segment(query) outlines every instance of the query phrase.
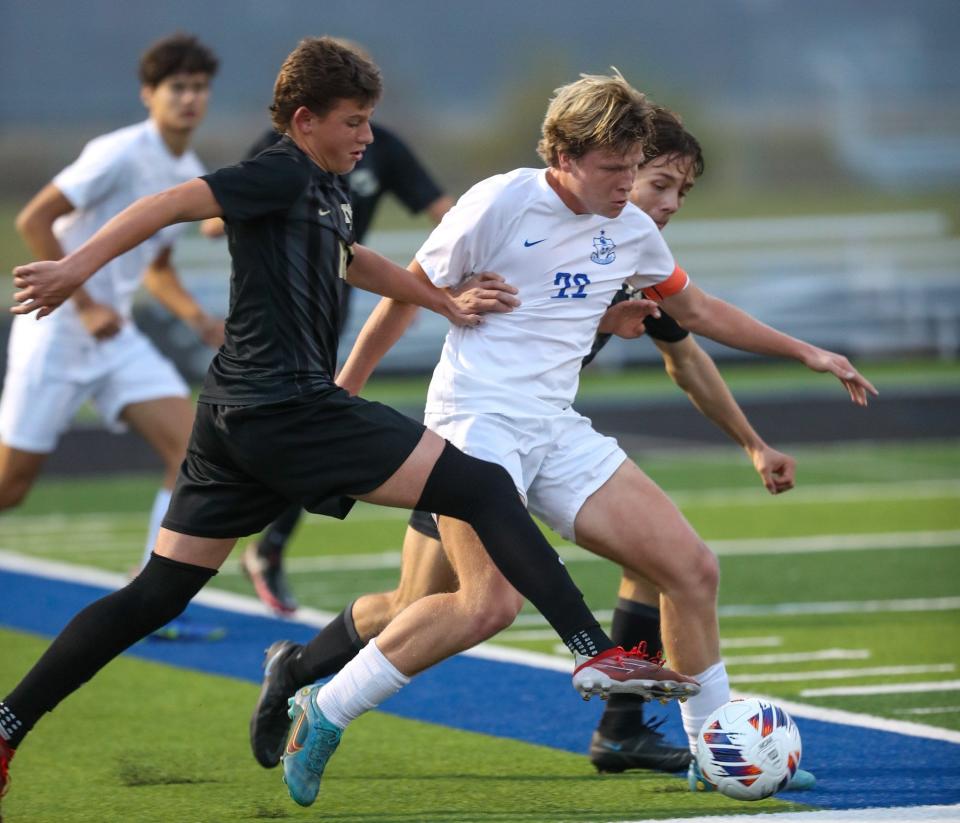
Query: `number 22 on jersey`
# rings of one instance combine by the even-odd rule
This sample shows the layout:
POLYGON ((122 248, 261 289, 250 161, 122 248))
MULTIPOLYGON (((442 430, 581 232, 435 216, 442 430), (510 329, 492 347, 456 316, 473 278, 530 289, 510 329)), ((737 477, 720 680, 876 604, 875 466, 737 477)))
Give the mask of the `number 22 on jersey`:
POLYGON ((586 286, 590 284, 589 277, 583 273, 578 273, 574 274, 563 272, 558 272, 555 277, 554 281, 554 285, 559 287, 557 294, 551 295, 551 299, 580 298, 586 298, 587 294, 585 291, 586 286), (577 289, 572 293, 567 293, 573 288, 577 289))

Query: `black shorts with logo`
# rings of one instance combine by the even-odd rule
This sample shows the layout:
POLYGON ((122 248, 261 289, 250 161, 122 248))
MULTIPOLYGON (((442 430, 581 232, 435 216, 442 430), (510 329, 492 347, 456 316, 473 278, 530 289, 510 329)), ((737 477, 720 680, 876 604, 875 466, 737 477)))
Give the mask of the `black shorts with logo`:
POLYGON ((332 387, 281 402, 243 406, 199 403, 187 454, 182 464, 163 527, 181 534, 212 538, 239 537, 259 532, 293 502, 310 511, 344 518, 354 502, 351 498, 373 491, 391 477, 413 451, 423 435, 424 426, 385 405, 353 397, 340 388, 332 387))

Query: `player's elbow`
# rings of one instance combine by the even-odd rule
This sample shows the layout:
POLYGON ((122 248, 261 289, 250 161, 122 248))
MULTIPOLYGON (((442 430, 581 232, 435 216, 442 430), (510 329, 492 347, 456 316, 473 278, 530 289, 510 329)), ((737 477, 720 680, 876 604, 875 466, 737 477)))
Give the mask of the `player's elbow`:
POLYGON ((45 225, 49 226, 53 221, 45 219, 40 209, 35 208, 32 204, 28 204, 16 216, 14 225, 17 232, 24 240, 28 240, 44 228, 45 225))

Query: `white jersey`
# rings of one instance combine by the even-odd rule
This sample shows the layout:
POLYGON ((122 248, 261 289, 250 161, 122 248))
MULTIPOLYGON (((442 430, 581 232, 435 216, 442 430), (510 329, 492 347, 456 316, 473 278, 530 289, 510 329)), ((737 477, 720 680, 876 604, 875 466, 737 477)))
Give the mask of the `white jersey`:
POLYGON ((547 182, 545 169, 521 169, 484 180, 468 190, 432 233, 415 257, 433 283, 441 287, 455 287, 472 273, 496 271, 519 290, 520 307, 509 313, 487 314, 477 328, 452 327, 448 334, 427 395, 427 413, 495 413, 519 416, 552 414, 571 405, 577 391, 582 359, 589 353, 601 318, 624 281, 638 288, 657 285, 663 297, 685 288, 687 275, 678 269, 654 222, 643 212, 629 203, 617 218, 572 212, 547 182))
MULTIPOLYGON (((138 199, 202 175, 205 169, 192 150, 176 157, 169 151, 153 121, 149 120, 108 133, 89 142, 75 161, 56 176, 52 182, 74 206, 74 211, 54 221, 53 230, 65 253, 73 252, 114 216, 138 199)), ((182 224, 165 228, 141 244, 105 265, 86 282, 85 288, 94 300, 111 306, 129 323, 131 319, 133 298, 147 268, 165 248, 170 247, 183 229, 182 224)), ((68 355, 61 347, 77 341, 88 341, 91 337, 80 321, 72 301, 67 301, 56 312, 38 322, 34 317, 22 316, 15 318, 11 335, 26 346, 60 348, 60 355, 68 355)))

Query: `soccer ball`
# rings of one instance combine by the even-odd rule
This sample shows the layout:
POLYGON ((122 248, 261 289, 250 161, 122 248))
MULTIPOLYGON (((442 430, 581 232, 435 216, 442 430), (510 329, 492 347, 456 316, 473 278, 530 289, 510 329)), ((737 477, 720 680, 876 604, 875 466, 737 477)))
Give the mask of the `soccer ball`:
POLYGON ((752 698, 731 701, 714 711, 706 720, 697 740, 697 763, 703 777, 721 793, 734 799, 752 801, 768 797, 785 787, 799 766, 802 748, 799 730, 790 716, 781 708, 767 701, 752 698))

